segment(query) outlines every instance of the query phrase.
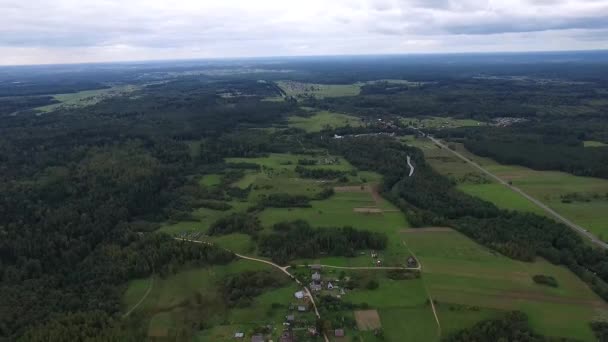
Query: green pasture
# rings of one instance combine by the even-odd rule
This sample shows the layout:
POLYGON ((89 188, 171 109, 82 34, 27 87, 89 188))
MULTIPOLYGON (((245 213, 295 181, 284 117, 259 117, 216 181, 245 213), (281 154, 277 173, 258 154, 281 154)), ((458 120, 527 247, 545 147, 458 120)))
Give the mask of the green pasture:
POLYGON ((304 83, 293 81, 277 81, 277 85, 285 92, 287 96, 292 96, 297 98, 302 97, 310 96, 318 98, 334 97, 355 96, 360 94, 360 86, 356 84, 348 84, 344 85, 334 84, 324 84, 304 83))
POLYGON ((584 147, 599 147, 608 146, 608 145, 602 142, 598 141, 584 141, 584 147))
MULTIPOLYGON (((255 298, 251 306, 243 308, 228 308, 223 301, 218 284, 225 276, 252 270, 272 270, 271 266, 252 261, 238 260, 227 265, 193 269, 181 271, 163 278, 157 277, 150 293, 136 311, 147 319, 149 335, 164 334, 169 338, 174 338, 185 331, 192 332, 190 323, 203 323, 203 328, 208 328, 197 333, 194 339, 202 341, 231 340, 236 331, 242 331, 250 336, 254 327, 269 324, 280 330, 289 303, 293 301, 293 293, 298 289, 291 281, 287 281, 286 286, 266 292, 255 298)), ((126 310, 142 298, 137 296, 147 287, 148 279, 131 281, 123 298, 126 310)))
POLYGON ((349 126, 354 127, 363 126, 361 119, 353 116, 332 112, 324 111, 320 111, 309 117, 294 116, 288 117, 288 124, 290 127, 299 128, 309 132, 318 132, 326 128, 335 128, 349 126))
POLYGON ((424 271, 423 277, 430 293, 440 306, 454 304, 477 307, 486 310, 520 310, 528 314, 533 328, 540 333, 549 336, 576 338, 584 340, 594 340, 588 323, 597 315, 608 309, 605 303, 580 280, 566 268, 554 265, 540 259, 532 263, 521 262, 507 258, 475 243, 456 231, 441 232, 419 232, 402 234, 408 246, 416 255, 422 264, 424 271), (537 274, 551 275, 558 280, 559 287, 555 288, 540 285, 533 282, 532 277, 537 274), (559 314, 564 312, 576 312, 576 315, 559 314), (558 306, 571 308, 556 310, 558 306))

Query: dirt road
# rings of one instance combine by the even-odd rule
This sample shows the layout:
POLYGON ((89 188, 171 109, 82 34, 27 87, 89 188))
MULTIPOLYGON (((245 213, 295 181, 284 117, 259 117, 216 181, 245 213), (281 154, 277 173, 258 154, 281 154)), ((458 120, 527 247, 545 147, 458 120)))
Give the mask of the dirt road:
POLYGON ((602 241, 592 234, 586 229, 576 224, 564 217, 535 198, 529 195, 517 187, 510 184, 506 181, 495 175, 476 163, 467 158, 458 152, 450 149, 440 141, 430 136, 427 136, 429 139, 442 148, 450 152, 459 158, 465 161, 508 188, 518 193, 545 211, 558 220, 577 232, 586 237, 595 244, 605 249, 608 249, 608 244, 602 241))

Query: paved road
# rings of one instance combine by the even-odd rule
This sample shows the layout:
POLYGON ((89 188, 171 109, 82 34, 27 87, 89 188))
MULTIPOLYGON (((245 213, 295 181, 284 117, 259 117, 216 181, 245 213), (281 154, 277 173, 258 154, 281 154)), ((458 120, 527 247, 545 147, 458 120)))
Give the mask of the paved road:
POLYGON ((414 173, 414 167, 411 163, 411 158, 408 154, 407 159, 407 163, 410 169, 409 176, 410 178, 414 173))
POLYGON ((472 161, 461 154, 460 153, 449 148, 437 139, 427 135, 428 138, 436 144, 460 158, 494 179, 501 184, 518 193, 539 207, 552 216, 580 234, 585 236, 595 244, 605 249, 608 249, 608 244, 602 241, 582 227, 576 224, 564 217, 535 198, 529 195, 517 187, 514 186, 490 172, 478 164, 472 161))

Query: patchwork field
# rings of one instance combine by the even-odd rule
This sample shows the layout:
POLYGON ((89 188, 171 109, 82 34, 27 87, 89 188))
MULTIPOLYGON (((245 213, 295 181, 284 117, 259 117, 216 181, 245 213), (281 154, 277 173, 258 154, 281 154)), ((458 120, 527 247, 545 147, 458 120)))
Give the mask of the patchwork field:
MULTIPOLYGON (((593 335, 588 323, 595 317, 607 313, 608 306, 598 297, 580 280, 566 268, 553 265, 543 260, 532 263, 519 262, 502 256, 475 243, 458 232, 432 230, 418 233, 403 233, 403 238, 423 265, 425 283, 431 295, 437 302, 441 322, 455 319, 473 322, 485 318, 495 317, 497 310, 520 310, 528 314, 533 328, 540 333, 548 336, 567 337, 593 341, 593 335), (535 284, 531 277, 538 274, 553 276, 560 284, 557 288, 535 284)), ((447 323, 447 331, 461 324, 447 323)))
POLYGON ((288 126, 302 129, 308 132, 318 132, 327 128, 333 128, 349 126, 355 127, 362 126, 363 124, 360 118, 343 114, 325 111, 321 111, 309 117, 305 117, 293 116, 288 119, 288 126))

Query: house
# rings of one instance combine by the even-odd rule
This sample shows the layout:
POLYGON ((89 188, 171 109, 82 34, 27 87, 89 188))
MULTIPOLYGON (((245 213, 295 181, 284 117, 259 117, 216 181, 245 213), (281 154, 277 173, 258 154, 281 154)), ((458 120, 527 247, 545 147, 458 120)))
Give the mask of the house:
POLYGON ((314 284, 314 283, 310 285, 312 291, 313 291, 317 292, 322 290, 322 288, 321 284, 314 284))
POLYGON ((315 282, 320 282, 321 280, 321 274, 317 272, 315 272, 312 276, 312 280, 315 282))
POLYGON ((286 318, 287 322, 293 322, 295 319, 295 317, 292 313, 291 315, 287 315, 286 318))
POLYGON ((407 259, 407 263, 408 267, 415 267, 417 266, 417 262, 416 259, 411 256, 407 259))
POLYGON ((334 334, 335 337, 344 337, 345 335, 344 329, 335 329, 334 334))
POLYGON ((234 336, 237 339, 243 338, 244 337, 244 333, 242 332, 236 332, 234 336))
POLYGON ((299 305, 297 309, 300 312, 305 312, 307 311, 307 307, 304 305, 299 305))
POLYGON ((334 287, 332 283, 330 282, 328 282, 327 287, 328 290, 330 290, 334 289, 334 287))
POLYGON ((251 337, 251 342, 263 342, 265 341, 263 336, 261 335, 255 335, 251 337))
POLYGON ((308 334, 312 336, 317 336, 317 331, 316 327, 308 327, 308 334))
POLYGON ((304 298, 304 293, 303 291, 299 291, 294 294, 295 298, 300 299, 304 298))

